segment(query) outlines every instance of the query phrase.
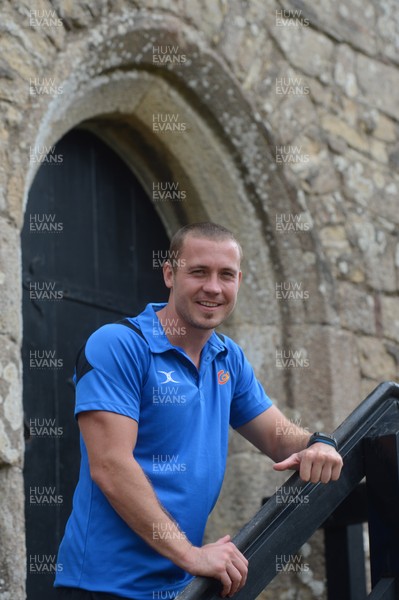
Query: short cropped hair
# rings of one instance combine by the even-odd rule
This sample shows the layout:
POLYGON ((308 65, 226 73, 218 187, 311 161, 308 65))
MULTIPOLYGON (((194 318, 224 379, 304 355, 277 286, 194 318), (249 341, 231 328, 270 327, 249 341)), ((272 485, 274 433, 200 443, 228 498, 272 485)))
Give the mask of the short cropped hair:
POLYGON ((177 231, 173 236, 170 243, 169 256, 177 258, 182 249, 185 240, 188 235, 199 238, 203 238, 217 241, 230 240, 236 243, 239 251, 240 261, 243 257, 243 252, 240 244, 233 233, 223 226, 212 222, 200 222, 184 226, 177 231))

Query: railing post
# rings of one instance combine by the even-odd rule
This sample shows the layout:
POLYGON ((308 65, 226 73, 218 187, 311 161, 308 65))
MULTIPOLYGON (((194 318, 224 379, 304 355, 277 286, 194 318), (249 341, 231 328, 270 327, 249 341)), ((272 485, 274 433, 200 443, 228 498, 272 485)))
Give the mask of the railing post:
POLYGON ((324 524, 327 585, 327 594, 328 600, 364 600, 366 596, 366 582, 365 559, 363 535, 363 523, 368 520, 367 507, 367 496, 365 484, 359 484, 329 517, 324 524))
POLYGON ((363 528, 362 524, 348 524, 343 526, 325 528, 325 545, 326 565, 328 600, 363 600, 366 596, 365 573, 363 539, 363 528))
POLYGON ((364 443, 366 480, 368 497, 370 547, 371 574, 373 589, 382 578, 394 578, 396 582, 395 598, 399 600, 399 462, 399 431, 376 437, 365 438, 364 443))

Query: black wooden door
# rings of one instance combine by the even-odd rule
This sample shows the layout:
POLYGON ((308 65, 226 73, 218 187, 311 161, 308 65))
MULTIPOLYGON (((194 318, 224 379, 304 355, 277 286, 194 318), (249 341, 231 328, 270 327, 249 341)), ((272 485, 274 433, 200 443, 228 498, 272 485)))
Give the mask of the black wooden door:
POLYGON ((102 324, 140 312, 148 301, 161 301, 167 299, 161 271, 153 257, 168 248, 168 241, 163 225, 134 175, 109 148, 87 131, 73 130, 57 144, 39 170, 30 191, 22 237, 23 271, 23 324, 24 403, 26 431, 25 475, 28 591, 28 600, 50 600, 55 597, 52 587, 56 565, 56 554, 72 504, 72 496, 78 474, 79 456, 78 428, 73 416, 74 396, 72 377, 76 354, 88 335, 102 324))

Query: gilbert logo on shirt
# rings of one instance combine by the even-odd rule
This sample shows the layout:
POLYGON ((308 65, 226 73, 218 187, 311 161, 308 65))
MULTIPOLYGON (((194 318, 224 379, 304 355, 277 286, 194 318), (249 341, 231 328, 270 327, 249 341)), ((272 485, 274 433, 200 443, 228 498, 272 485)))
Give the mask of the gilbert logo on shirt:
POLYGON ((221 371, 218 371, 218 384, 222 385, 228 382, 230 378, 230 373, 223 370, 219 370, 221 371))
POLYGON ((172 371, 174 370, 168 372, 160 370, 158 370, 158 373, 160 373, 164 375, 165 376, 165 380, 161 382, 161 385, 171 382, 172 383, 181 383, 174 379, 172 375, 175 371, 172 371))

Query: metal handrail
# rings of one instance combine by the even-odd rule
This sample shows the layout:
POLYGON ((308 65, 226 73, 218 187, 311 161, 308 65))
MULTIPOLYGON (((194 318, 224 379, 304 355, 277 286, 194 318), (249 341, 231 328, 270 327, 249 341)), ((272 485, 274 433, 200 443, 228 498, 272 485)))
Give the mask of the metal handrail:
MULTIPOLYGON (((386 382, 379 385, 344 421, 334 432, 344 461, 344 466, 339 481, 323 484, 303 483, 297 473, 291 476, 247 524, 238 533, 232 540, 248 559, 249 563, 247 582, 243 589, 233 597, 237 600, 254 600, 276 575, 276 555, 292 556, 311 536, 365 476, 365 470, 363 456, 363 439, 367 436, 382 435, 399 430, 399 385, 392 382, 386 382), (276 498, 284 488, 290 490, 291 497, 285 502, 277 502, 276 498)), ((179 600, 220 600, 220 583, 212 578, 196 577, 179 595, 179 600)))

